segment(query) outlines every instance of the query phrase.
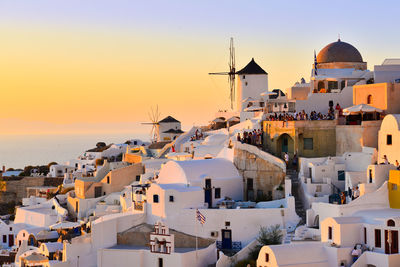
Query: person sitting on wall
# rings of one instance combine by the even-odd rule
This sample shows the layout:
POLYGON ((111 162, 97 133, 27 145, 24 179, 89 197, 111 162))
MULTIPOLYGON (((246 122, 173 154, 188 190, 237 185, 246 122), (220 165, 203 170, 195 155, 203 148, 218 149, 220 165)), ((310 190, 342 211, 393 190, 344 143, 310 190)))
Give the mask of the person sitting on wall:
POLYGON ((353 263, 356 262, 359 257, 361 253, 361 251, 356 247, 358 246, 354 246, 354 248, 351 253, 351 254, 353 258, 353 263))
POLYGON ((388 165, 389 163, 386 155, 384 155, 383 158, 383 164, 388 165))

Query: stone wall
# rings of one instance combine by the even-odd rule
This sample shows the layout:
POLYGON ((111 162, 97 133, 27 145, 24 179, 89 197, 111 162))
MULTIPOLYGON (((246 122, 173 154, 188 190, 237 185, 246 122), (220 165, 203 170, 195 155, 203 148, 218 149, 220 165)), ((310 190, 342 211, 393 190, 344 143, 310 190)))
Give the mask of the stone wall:
MULTIPOLYGON (((154 229, 152 225, 145 224, 141 224, 132 228, 128 230, 117 234, 117 245, 127 245, 144 247, 149 246, 150 234, 154 229)), ((187 234, 171 229, 169 233, 174 235, 174 242, 176 248, 192 248, 196 246, 196 237, 192 235, 187 234)), ((214 239, 210 239, 198 237, 198 247, 203 248, 207 247, 215 241, 214 239)))
MULTIPOLYGON (((63 178, 59 178, 37 177, 3 177, 3 181, 5 184, 4 188, 1 190, 0 194, 3 194, 14 197, 13 200, 17 203, 22 202, 22 198, 27 197, 27 187, 46 186, 57 186, 63 183, 63 178)), ((0 203, 6 203, 11 201, 0 197, 0 203)))
POLYGON ((343 155, 346 152, 361 152, 363 146, 369 147, 378 148, 378 134, 382 121, 363 121, 361 125, 337 125, 336 130, 336 155, 339 156, 343 155))
POLYGON ((263 151, 256 147, 251 145, 234 142, 234 163, 243 178, 244 188, 244 200, 263 200, 272 198, 273 200, 283 198, 284 196, 284 181, 286 174, 286 167, 284 162, 280 159, 263 151), (248 188, 252 181, 253 189, 248 188))

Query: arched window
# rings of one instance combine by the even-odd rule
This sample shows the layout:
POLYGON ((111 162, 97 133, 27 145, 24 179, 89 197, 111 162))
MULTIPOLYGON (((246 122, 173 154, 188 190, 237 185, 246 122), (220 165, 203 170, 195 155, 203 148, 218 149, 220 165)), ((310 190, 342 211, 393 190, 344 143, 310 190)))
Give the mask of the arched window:
POLYGON ((324 81, 319 81, 318 84, 318 91, 319 91, 325 87, 325 85, 324 81))
POLYGON ((395 225, 395 224, 394 220, 391 219, 387 221, 387 226, 394 227, 395 225))
POLYGON ((368 95, 367 100, 367 104, 372 104, 372 95, 368 95))

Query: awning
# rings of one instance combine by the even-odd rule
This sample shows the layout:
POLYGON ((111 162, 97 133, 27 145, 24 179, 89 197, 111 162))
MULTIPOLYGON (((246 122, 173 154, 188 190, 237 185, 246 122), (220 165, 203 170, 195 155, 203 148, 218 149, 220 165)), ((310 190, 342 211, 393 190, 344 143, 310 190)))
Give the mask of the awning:
POLYGON ((382 111, 381 109, 365 104, 361 104, 353 106, 343 109, 343 114, 346 115, 351 115, 363 113, 375 113, 373 112, 381 113, 382 111))

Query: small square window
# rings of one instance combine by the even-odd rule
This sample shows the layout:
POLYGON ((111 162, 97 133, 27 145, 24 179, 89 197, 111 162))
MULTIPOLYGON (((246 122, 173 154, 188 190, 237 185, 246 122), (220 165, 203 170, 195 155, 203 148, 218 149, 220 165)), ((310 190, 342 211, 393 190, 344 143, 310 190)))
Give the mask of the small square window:
POLYGON ((153 203, 159 203, 159 196, 156 194, 154 194, 153 197, 153 203))
POLYGON ((169 202, 174 202, 174 197, 175 196, 171 195, 169 197, 169 202))
POLYGON ((313 150, 313 138, 304 138, 303 143, 304 141, 303 146, 304 150, 313 150))
POLYGON ((230 226, 230 221, 226 221, 225 224, 226 227, 230 226))
POLYGON ((392 145, 392 135, 387 135, 387 145, 392 145))
POLYGON ((338 180, 341 181, 345 181, 345 171, 343 170, 339 170, 338 173, 338 180))
POLYGON ((221 188, 215 188, 215 197, 216 199, 221 198, 221 188))

